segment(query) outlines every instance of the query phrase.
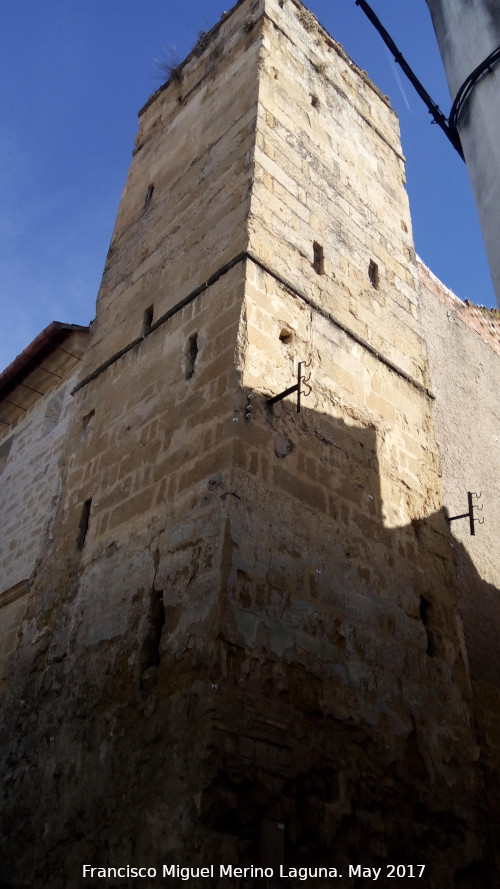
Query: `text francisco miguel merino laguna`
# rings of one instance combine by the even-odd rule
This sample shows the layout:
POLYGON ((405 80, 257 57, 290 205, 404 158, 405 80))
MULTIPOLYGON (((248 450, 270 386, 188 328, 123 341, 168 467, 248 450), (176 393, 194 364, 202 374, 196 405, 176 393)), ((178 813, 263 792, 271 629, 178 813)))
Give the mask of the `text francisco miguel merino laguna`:
MULTIPOLYGON (((128 865, 123 867, 99 867, 82 865, 82 878, 122 879, 127 878, 153 878, 157 877, 187 880, 218 877, 239 878, 268 878, 277 877, 303 880, 325 878, 342 878, 342 874, 335 867, 302 867, 298 868, 279 866, 279 873, 275 873, 276 868, 251 866, 243 867, 235 867, 231 865, 224 865, 200 867, 185 867, 178 865, 163 865, 162 869, 153 867, 133 867, 128 865)), ((425 865, 410 865, 386 865, 384 874, 391 877, 400 876, 421 878, 425 870, 425 865)), ((377 880, 382 872, 382 867, 363 867, 359 865, 348 865, 349 878, 365 878, 377 880)))
MULTIPOLYGON (((185 867, 178 865, 163 865, 162 870, 154 867, 144 867, 140 868, 129 866, 115 868, 111 867, 95 867, 87 865, 82 865, 82 877, 99 878, 154 878, 158 876, 165 878, 177 878, 185 881, 200 878, 228 877, 229 878, 248 877, 273 878, 276 868, 251 866, 243 867, 235 867, 231 865, 224 865, 200 867, 185 867)), ((279 877, 295 877, 301 879, 323 876, 333 877, 340 876, 335 868, 287 868, 280 866, 279 877)))

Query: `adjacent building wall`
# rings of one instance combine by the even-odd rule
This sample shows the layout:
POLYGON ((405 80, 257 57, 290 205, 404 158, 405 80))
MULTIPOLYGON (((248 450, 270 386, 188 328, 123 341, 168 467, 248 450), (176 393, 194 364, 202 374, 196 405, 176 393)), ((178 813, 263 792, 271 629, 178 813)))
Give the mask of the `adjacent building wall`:
MULTIPOLYGON (((17 646, 22 618, 26 610, 31 580, 49 542, 62 485, 63 466, 62 461, 68 438, 73 406, 71 391, 78 377, 79 356, 87 347, 88 335, 82 327, 79 332, 67 332, 63 350, 54 361, 44 355, 45 361, 32 357, 26 360, 29 378, 18 384, 20 368, 14 373, 12 391, 0 394, 4 418, 11 412, 21 418, 11 426, 4 419, 0 428, 0 510, 1 522, 0 545, 0 680, 6 680, 9 656, 17 646), (26 406, 17 409, 13 406, 24 402, 26 406), (48 389, 43 395, 37 387, 48 389)), ((1 382, 6 383, 7 370, 1 382)))
POLYGON ((2 533, 0 543, 0 591, 4 591, 32 575, 42 545, 48 537, 50 525, 55 513, 55 505, 60 494, 61 476, 60 461, 67 437, 72 405, 71 389, 76 383, 76 373, 35 404, 24 421, 2 439, 0 446, 4 456, 1 469, 0 510, 2 517, 2 533))
POLYGON ((468 518, 452 522, 454 554, 461 595, 461 608, 474 701, 475 716, 482 753, 481 761, 490 805, 496 810, 499 798, 500 700, 500 627, 499 596, 500 556, 498 546, 498 529, 500 521, 500 482, 498 472, 500 461, 500 327, 498 312, 463 303, 440 282, 422 263, 420 271, 424 323, 432 383, 435 392, 434 423, 440 445, 445 501, 450 517, 468 512, 467 491, 474 492, 475 535, 471 537, 468 518))

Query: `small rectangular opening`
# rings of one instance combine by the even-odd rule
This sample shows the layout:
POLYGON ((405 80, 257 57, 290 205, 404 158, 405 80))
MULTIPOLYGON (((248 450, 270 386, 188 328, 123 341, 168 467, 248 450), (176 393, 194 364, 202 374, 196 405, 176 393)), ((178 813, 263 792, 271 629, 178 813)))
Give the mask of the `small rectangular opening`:
POLYGON ((424 596, 420 596, 420 617, 425 629, 427 637, 427 654, 431 657, 436 656, 436 648, 435 639, 433 631, 433 606, 424 596))
POLYGON ((290 330, 286 328, 282 328, 279 338, 282 343, 285 344, 289 344, 291 343, 293 339, 293 335, 291 331, 290 330))
POLYGON ((81 424, 82 432, 85 430, 95 415, 95 409, 92 409, 91 411, 82 418, 81 424))
POLYGON ((4 442, 0 446, 0 474, 3 472, 7 465, 8 460, 11 447, 14 440, 14 435, 11 438, 4 442))
POLYGON ((377 263, 372 260, 370 260, 368 273, 371 284, 377 290, 379 286, 379 272, 377 263))
POLYGON ((260 850, 260 862, 263 867, 269 867, 276 871, 279 871, 280 866, 284 865, 285 854, 285 825, 279 822, 263 821, 261 823, 260 850))
POLYGON ((194 373, 196 360, 198 353, 198 334, 194 333, 189 338, 186 345, 185 356, 185 376, 186 380, 191 379, 194 373))
POLYGON ((79 525, 79 529, 76 543, 78 551, 82 551, 88 531, 92 499, 88 499, 83 505, 79 525))
POLYGON ((313 242, 313 252, 314 256, 313 261, 313 265, 316 273, 321 275, 324 274, 324 252, 322 246, 316 242, 313 242))
POLYGON ((153 320, 154 312, 154 307, 150 306, 145 310, 143 318, 142 335, 145 336, 150 332, 153 320))

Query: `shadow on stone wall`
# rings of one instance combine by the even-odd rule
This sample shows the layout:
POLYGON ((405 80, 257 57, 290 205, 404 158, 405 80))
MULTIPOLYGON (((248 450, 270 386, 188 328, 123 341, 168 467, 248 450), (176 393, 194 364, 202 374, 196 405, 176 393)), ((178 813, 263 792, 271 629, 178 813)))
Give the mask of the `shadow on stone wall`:
MULTIPOLYGON (((490 810, 498 811, 492 721, 482 720, 482 738, 489 732, 485 757, 478 756, 474 709, 461 633, 461 604, 473 589, 476 610, 486 604, 490 616, 498 590, 482 582, 464 548, 453 538, 443 510, 399 529, 384 527, 375 431, 304 410, 298 418, 285 402, 272 415, 256 399, 251 442, 242 433, 230 490, 209 479, 198 490, 193 515, 224 504, 221 580, 218 599, 205 624, 186 634, 183 651, 169 646, 182 616, 182 606, 162 610, 159 601, 169 591, 138 587, 122 608, 141 609, 141 617, 119 636, 83 648, 71 647, 78 582, 77 561, 68 587, 58 589, 49 560, 38 568, 34 600, 2 699, 2 888, 89 886, 81 877, 81 865, 138 866, 230 864, 260 865, 262 822, 286 825, 284 865, 346 868, 350 865, 427 864, 429 889, 494 885, 497 873, 490 810), (53 602, 50 611, 35 613, 50 589, 53 602)), ((192 886, 254 886, 257 881, 193 881, 192 886)), ((173 551, 165 540, 159 574, 168 580, 173 551)), ((480 645, 471 659, 481 681, 495 677, 480 660, 480 645)), ((197 576, 178 591, 180 599, 196 592, 197 576)), ((361 889, 373 879, 342 881, 361 889)), ((148 888, 163 885, 159 878, 140 882, 148 888)), ((137 881, 124 879, 119 884, 128 889, 137 881)), ((317 879, 318 889, 333 883, 317 879)))

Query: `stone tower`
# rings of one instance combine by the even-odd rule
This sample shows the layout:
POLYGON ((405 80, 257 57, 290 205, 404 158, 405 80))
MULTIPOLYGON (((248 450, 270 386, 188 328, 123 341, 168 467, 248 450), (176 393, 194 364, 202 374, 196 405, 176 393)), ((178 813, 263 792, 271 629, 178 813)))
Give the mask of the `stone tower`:
MULTIPOLYGON (((397 120, 388 102, 298 0, 241 0, 199 43, 141 111, 139 132, 106 263, 89 344, 77 384, 63 458, 60 494, 47 530, 47 543, 32 579, 28 607, 2 698, 4 881, 9 888, 88 886, 81 865, 156 867, 159 876, 141 879, 140 886, 159 887, 163 865, 216 866, 215 878, 191 880, 192 886, 254 886, 253 877, 219 878, 218 866, 337 867, 345 886, 372 885, 348 866, 426 865, 426 887, 479 886, 489 854, 471 696, 449 526, 445 520, 419 289, 397 120)), ((332 885, 331 878, 317 877, 317 889, 332 885)), ((138 881, 125 876, 118 885, 132 888, 138 881)))

